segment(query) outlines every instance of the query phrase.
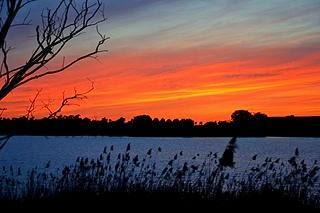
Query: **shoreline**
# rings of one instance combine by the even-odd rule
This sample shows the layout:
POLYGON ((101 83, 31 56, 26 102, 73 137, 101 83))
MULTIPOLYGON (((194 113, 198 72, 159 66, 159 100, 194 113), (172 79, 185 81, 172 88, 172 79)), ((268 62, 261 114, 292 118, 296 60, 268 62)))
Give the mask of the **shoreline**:
MULTIPOLYGON (((267 135, 263 136, 255 135, 244 135, 238 136, 230 135, 210 136, 205 135, 201 136, 197 135, 192 136, 174 135, 164 135, 160 136, 156 135, 124 135, 126 134, 120 135, 100 134, 95 134, 97 135, 91 134, 74 134, 70 135, 62 134, 50 134, 46 135, 42 134, 13 134, 15 135, 10 135, 10 137, 28 137, 26 136, 35 137, 107 137, 114 138, 112 137, 131 138, 169 138, 167 139, 174 138, 228 138, 232 137, 243 138, 320 138, 320 134, 319 136, 313 136, 303 135, 299 136, 295 135, 267 135)), ((0 134, 4 136, 9 134, 0 134)))

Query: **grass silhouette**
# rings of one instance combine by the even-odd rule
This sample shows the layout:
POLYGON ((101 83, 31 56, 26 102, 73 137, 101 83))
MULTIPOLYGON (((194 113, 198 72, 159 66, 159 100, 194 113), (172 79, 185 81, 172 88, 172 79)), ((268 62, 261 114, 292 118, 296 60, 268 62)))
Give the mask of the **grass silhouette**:
POLYGON ((216 207, 231 208, 275 204, 288 208, 305 208, 315 209, 319 208, 318 161, 309 166, 300 158, 298 148, 288 161, 277 159, 267 158, 261 163, 256 162, 259 157, 255 154, 252 158, 251 166, 241 173, 234 171, 234 155, 236 148, 236 138, 232 138, 221 157, 216 153, 210 152, 202 162, 197 161, 198 155, 194 156, 190 161, 184 162, 179 158, 184 155, 182 151, 173 156, 162 169, 157 164, 156 156, 163 151, 160 147, 156 150, 149 149, 144 156, 132 155, 130 143, 124 152, 119 154, 114 153, 114 147, 105 147, 98 159, 78 158, 74 164, 63 168, 59 173, 50 171, 50 162, 48 162, 44 170, 33 169, 27 173, 27 177, 23 176, 20 169, 16 169, 12 167, 2 169, 0 184, 1 206, 22 208, 27 207, 51 206, 55 207, 60 206, 64 208, 68 206, 79 207, 86 204, 92 208, 106 203, 113 204, 117 202, 171 202, 177 203, 182 202, 190 203, 200 201, 216 207))

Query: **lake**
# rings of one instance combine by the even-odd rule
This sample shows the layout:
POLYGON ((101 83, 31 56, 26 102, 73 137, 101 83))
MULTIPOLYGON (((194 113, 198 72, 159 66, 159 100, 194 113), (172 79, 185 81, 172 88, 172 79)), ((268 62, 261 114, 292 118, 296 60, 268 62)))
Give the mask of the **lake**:
MULTIPOLYGON (((138 154, 140 156, 144 156, 149 149, 157 150, 159 146, 163 150, 155 157, 160 165, 166 162, 176 154, 183 150, 183 156, 179 157, 180 161, 189 161, 194 155, 199 154, 199 161, 204 158, 210 152, 217 153, 221 156, 230 138, 189 138, 127 137, 58 137, 17 136, 12 138, 0 153, 0 166, 9 166, 20 167, 25 170, 35 167, 43 168, 49 160, 52 168, 57 168, 74 163, 77 157, 97 158, 105 147, 114 146, 114 159, 116 154, 124 152, 128 143, 131 143, 131 151, 132 155, 138 154)), ((316 160, 320 161, 320 138, 304 138, 268 137, 266 138, 238 138, 237 144, 238 148, 235 156, 236 168, 245 168, 253 155, 258 154, 258 161, 263 161, 267 157, 280 158, 287 161, 293 154, 296 148, 299 148, 301 158, 305 159, 309 164, 316 160)))

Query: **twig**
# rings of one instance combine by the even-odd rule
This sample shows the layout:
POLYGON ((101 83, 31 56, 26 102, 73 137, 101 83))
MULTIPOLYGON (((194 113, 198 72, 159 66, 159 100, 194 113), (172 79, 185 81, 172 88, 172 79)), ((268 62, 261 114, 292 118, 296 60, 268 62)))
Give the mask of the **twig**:
POLYGON ((62 101, 61 102, 59 106, 56 110, 51 110, 49 102, 48 104, 44 104, 44 108, 48 110, 49 114, 48 119, 56 118, 66 106, 77 105, 77 106, 79 105, 73 102, 75 101, 79 101, 87 99, 87 95, 94 90, 94 82, 90 81, 91 83, 91 85, 90 89, 89 89, 84 92, 78 92, 76 88, 74 88, 74 94, 71 96, 65 97, 65 93, 63 93, 62 101))
POLYGON ((38 90, 37 91, 37 92, 33 99, 29 99, 30 104, 29 105, 26 110, 26 115, 24 116, 28 119, 33 117, 33 114, 36 109, 36 103, 39 96, 42 90, 42 89, 38 90))
MULTIPOLYGON (((106 52, 108 50, 101 48, 109 38, 105 35, 99 32, 98 25, 106 21, 103 4, 100 0, 91 1, 87 0, 83 0, 81 4, 76 4, 77 0, 61 0, 55 9, 48 9, 43 11, 41 17, 41 24, 36 27, 36 33, 35 37, 37 45, 26 62, 25 64, 12 68, 7 62, 9 57, 8 53, 9 49, 5 47, 5 42, 8 32, 13 25, 13 21, 22 8, 26 5, 34 1, 34 0, 25 1, 21 0, 6 0, 10 3, 10 8, 15 11, 9 14, 3 24, 0 24, 0 46, 3 55, 2 66, 0 73, 0 97, 0 101, 16 88, 31 81, 50 75, 62 72, 79 62, 89 58, 97 58, 97 54, 106 52), (46 69, 52 60, 58 57, 66 47, 66 45, 79 36, 83 34, 85 30, 92 27, 96 27, 97 34, 99 38, 95 47, 87 53, 67 62, 63 55, 62 64, 60 68, 49 70, 46 69)), ((21 24, 28 24, 27 20, 28 14, 21 24)), ((4 10, 0 5, 0 10, 4 10)))

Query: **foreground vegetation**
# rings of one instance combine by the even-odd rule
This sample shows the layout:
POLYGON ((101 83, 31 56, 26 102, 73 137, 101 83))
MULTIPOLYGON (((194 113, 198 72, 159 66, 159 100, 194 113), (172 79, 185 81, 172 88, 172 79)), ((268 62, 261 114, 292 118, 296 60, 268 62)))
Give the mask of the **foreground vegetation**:
POLYGON ((318 174, 319 168, 316 161, 310 165, 300 158, 298 149, 296 149, 293 157, 287 160, 267 158, 261 163, 259 156, 254 155, 246 170, 241 172, 235 170, 234 154, 236 149, 236 138, 232 138, 222 155, 210 152, 203 161, 199 161, 200 156, 196 155, 186 163, 182 161, 183 152, 179 152, 162 167, 158 165, 157 155, 162 152, 161 148, 148 150, 144 156, 132 156, 130 143, 124 152, 119 154, 114 153, 113 146, 104 149, 102 154, 96 159, 78 158, 74 165, 67 166, 59 172, 52 172, 49 161, 44 170, 33 169, 25 176, 21 170, 10 167, 2 169, 0 183, 1 206, 9 208, 52 208, 82 208, 87 207, 91 209, 100 206, 112 206, 119 202, 147 205, 154 202, 158 202, 179 204, 184 203, 183 207, 200 202, 209 205, 213 208, 261 207, 266 208, 284 208, 316 210, 320 204, 319 197, 318 174))

